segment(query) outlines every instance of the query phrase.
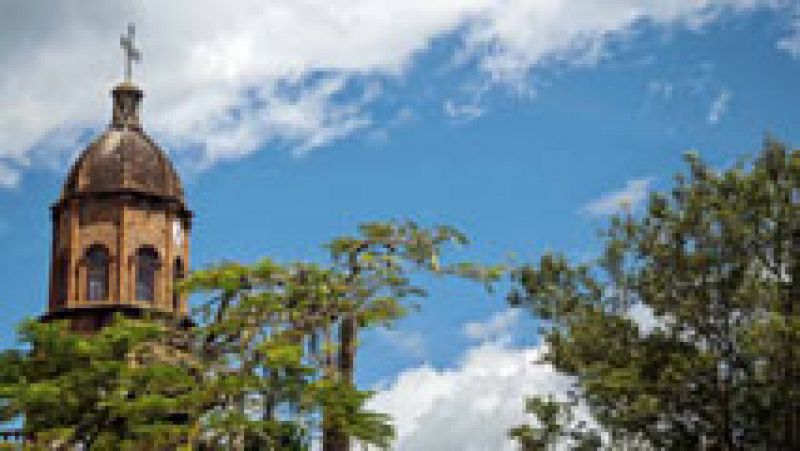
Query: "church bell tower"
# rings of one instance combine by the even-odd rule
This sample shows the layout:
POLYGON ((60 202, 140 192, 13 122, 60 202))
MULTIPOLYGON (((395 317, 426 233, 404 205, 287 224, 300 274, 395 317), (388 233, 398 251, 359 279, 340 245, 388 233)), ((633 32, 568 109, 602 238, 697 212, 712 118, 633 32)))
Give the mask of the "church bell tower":
POLYGON ((189 240, 193 215, 187 207, 179 177, 168 157, 142 129, 139 112, 144 92, 131 81, 131 64, 140 58, 133 45, 133 26, 121 42, 126 52, 126 79, 112 90, 113 105, 111 122, 107 129, 84 150, 69 172, 60 196, 51 208, 53 231, 49 304, 43 321, 68 319, 74 330, 91 331, 101 328, 118 312, 130 317, 152 316, 187 321, 187 299, 175 291, 176 282, 183 277, 189 262, 189 240))

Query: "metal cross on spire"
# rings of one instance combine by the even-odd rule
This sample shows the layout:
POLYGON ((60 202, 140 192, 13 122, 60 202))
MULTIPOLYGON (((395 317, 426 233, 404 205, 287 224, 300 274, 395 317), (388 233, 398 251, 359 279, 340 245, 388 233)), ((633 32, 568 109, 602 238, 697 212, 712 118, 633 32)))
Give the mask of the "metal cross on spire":
POLYGON ((132 78, 132 66, 133 62, 139 62, 141 59, 141 53, 139 49, 135 48, 134 42, 135 32, 135 25, 129 22, 126 35, 122 35, 120 39, 120 44, 125 53, 125 81, 130 82, 132 78))

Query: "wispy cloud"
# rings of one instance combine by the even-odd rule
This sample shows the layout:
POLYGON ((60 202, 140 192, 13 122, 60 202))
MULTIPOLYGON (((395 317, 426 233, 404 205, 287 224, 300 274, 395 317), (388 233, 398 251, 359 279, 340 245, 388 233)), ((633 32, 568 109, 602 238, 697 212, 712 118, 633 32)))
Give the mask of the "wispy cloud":
POLYGON ((20 175, 19 171, 12 168, 0 161, 0 187, 7 188, 13 188, 17 187, 20 181, 20 175))
POLYGON ((675 87, 674 83, 667 80, 651 80, 647 86, 648 93, 653 96, 659 99, 666 100, 671 100, 675 91, 675 87))
POLYGON ((583 207, 580 211, 593 216, 607 216, 627 210, 634 211, 640 208, 646 199, 653 180, 650 178, 641 178, 628 181, 623 189, 605 194, 583 207))
POLYGON ((392 329, 378 329, 381 336, 388 342, 399 350, 406 353, 415 358, 424 358, 426 346, 424 338, 421 333, 414 331, 408 331, 392 329))
POLYGON ((407 125, 413 122, 417 119, 416 113, 410 107, 401 107, 394 115, 394 116, 383 124, 372 127, 367 135, 367 140, 370 144, 379 146, 386 144, 389 140, 390 134, 393 130, 407 125))
POLYGON ((458 104, 451 100, 446 100, 443 104, 443 111, 447 117, 458 122, 466 122, 474 120, 481 117, 485 113, 485 109, 476 104, 458 104))
MULTIPOLYGON (((145 122, 147 129, 179 153, 185 153, 206 166, 222 160, 241 158, 272 144, 286 145, 300 155, 365 129, 375 123, 370 110, 386 80, 403 77, 436 40, 444 36, 454 36, 471 78, 485 79, 490 86, 525 84, 532 71, 550 64, 591 66, 608 54, 608 41, 629 38, 631 31, 645 22, 662 28, 683 27, 699 28, 726 11, 746 12, 775 5, 774 0, 678 0, 671 2, 642 2, 632 8, 630 0, 607 0, 600 9, 594 2, 505 0, 424 0, 386 1, 314 0, 266 2, 256 0, 147 2, 146 6, 132 6, 128 2, 32 0, 8 3, 0 17, 0 104, 14 106, 0 110, 0 158, 25 166, 60 133, 74 134, 74 129, 99 129, 107 122, 108 100, 104 92, 119 78, 120 55, 112 48, 128 19, 137 21, 145 63, 135 74, 147 91, 145 122)), ((480 104, 451 102, 443 107, 455 117, 474 118, 484 113, 480 104)))
POLYGON ((793 14, 793 19, 790 26, 790 31, 788 35, 780 39, 777 43, 777 48, 788 53, 796 58, 800 58, 800 7, 797 7, 793 14))
POLYGON ((714 125, 718 124, 723 116, 727 112, 732 96, 729 90, 722 89, 719 93, 713 100, 710 105, 707 120, 710 125, 714 125))
POLYGON ((513 329, 519 322, 520 316, 520 309, 506 309, 493 315, 487 320, 483 322, 469 322, 464 325, 464 334, 470 339, 482 341, 497 341, 506 342, 510 340, 513 329))

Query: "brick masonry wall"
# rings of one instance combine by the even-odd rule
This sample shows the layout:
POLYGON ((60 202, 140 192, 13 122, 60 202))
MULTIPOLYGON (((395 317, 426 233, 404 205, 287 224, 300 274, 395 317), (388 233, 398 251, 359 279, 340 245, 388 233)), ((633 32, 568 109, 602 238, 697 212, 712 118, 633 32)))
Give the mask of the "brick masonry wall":
POLYGON ((166 204, 129 196, 118 199, 74 199, 66 203, 54 219, 54 236, 50 309, 78 309, 108 304, 124 304, 156 309, 161 311, 187 313, 186 296, 177 297, 178 305, 174 305, 174 275, 176 260, 180 258, 183 268, 188 268, 190 224, 188 218, 181 218, 175 209, 166 204), (88 249, 94 245, 101 245, 108 251, 109 261, 108 299, 103 302, 87 300, 87 270, 85 256, 88 249), (155 282, 155 299, 152 303, 135 299, 136 263, 137 251, 143 247, 151 247, 158 253, 159 262, 155 282), (175 221, 180 224, 179 237, 175 237, 175 221), (61 292, 66 292, 66 300, 61 299, 61 292))

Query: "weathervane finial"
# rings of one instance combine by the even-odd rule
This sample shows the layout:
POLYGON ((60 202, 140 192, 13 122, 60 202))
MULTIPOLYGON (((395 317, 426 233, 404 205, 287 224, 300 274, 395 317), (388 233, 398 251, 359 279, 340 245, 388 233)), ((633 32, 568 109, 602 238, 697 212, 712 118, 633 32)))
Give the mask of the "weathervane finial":
POLYGON ((125 53, 125 81, 129 83, 132 79, 132 66, 133 62, 139 62, 141 59, 141 53, 139 49, 135 48, 134 40, 135 34, 135 25, 129 22, 126 35, 122 35, 120 39, 120 44, 125 53))

